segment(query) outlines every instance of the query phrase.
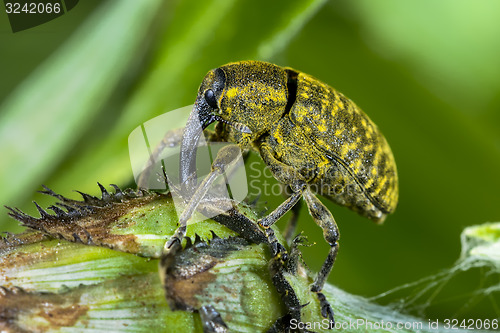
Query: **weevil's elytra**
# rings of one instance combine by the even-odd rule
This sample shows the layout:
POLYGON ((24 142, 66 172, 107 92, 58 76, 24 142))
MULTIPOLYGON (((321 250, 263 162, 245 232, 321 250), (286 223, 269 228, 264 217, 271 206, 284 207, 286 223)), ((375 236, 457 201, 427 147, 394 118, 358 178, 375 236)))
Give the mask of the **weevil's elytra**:
MULTIPOLYGON (((236 143, 242 151, 250 149, 257 151, 275 178, 292 189, 292 195, 273 211, 258 222, 266 230, 303 198, 314 221, 323 229, 324 237, 331 247, 328 255, 310 290, 316 292, 322 305, 322 316, 333 319, 333 313, 326 299, 320 292, 335 260, 338 249, 339 231, 333 215, 315 195, 320 194, 379 223, 396 208, 398 197, 398 181, 395 161, 387 141, 374 123, 350 100, 326 84, 302 72, 259 61, 243 61, 225 65, 211 71, 205 77, 199 89, 195 105, 184 132, 181 145, 181 184, 193 194, 188 205, 179 220, 179 229, 166 245, 166 253, 176 252, 185 233, 187 220, 217 175, 223 173, 223 166, 234 158, 234 148, 221 149, 212 166, 212 171, 200 186, 193 184, 196 145, 202 132, 210 123, 218 121, 215 132, 208 135, 209 139, 236 143)), ((285 248, 273 238, 267 237, 275 255, 280 256, 285 248)))
POLYGON ((308 182, 322 188, 320 192, 339 204, 347 206, 361 214, 375 220, 383 220, 387 214, 392 213, 396 207, 398 194, 396 166, 392 153, 387 142, 374 123, 351 101, 329 86, 306 74, 287 69, 287 72, 297 75, 297 96, 288 116, 286 115, 270 129, 269 143, 276 148, 276 154, 283 163, 305 169, 313 163, 316 167, 316 176, 308 182), (349 187, 351 191, 340 191, 339 187, 349 187))

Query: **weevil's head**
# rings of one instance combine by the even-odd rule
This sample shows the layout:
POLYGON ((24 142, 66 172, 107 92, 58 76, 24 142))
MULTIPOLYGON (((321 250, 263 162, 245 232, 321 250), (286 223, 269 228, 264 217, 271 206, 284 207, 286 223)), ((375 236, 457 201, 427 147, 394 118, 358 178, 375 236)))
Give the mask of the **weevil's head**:
POLYGON ((243 146, 247 146, 271 128, 273 124, 283 116, 287 107, 288 87, 287 71, 281 67, 268 63, 256 61, 244 61, 225 65, 210 71, 205 77, 199 89, 193 110, 185 127, 181 147, 180 178, 183 190, 188 195, 194 192, 196 175, 196 148, 203 130, 212 123, 217 121, 226 124, 223 133, 225 141, 238 143, 243 146))
POLYGON ((282 117, 287 105, 287 72, 283 68, 269 63, 257 61, 243 61, 225 65, 210 71, 205 77, 199 89, 195 107, 204 128, 216 120, 226 124, 228 140, 239 143, 251 142, 270 129, 273 124, 282 117))

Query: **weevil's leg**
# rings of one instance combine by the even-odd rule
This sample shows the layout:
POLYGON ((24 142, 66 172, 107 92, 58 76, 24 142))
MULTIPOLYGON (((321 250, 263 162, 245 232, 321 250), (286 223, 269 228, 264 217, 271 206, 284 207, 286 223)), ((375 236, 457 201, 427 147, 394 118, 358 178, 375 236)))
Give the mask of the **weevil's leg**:
POLYGON ((291 242, 290 247, 290 253, 289 258, 286 264, 286 267, 289 272, 294 275, 297 274, 299 267, 299 263, 302 259, 302 254, 299 248, 300 245, 305 246, 310 246, 307 242, 307 238, 301 233, 296 236, 291 242))
POLYGON ((260 145, 259 150, 261 157, 275 178, 283 184, 289 185, 292 191, 292 192, 296 192, 296 186, 297 180, 303 180, 303 184, 305 182, 299 172, 298 172, 293 168, 283 163, 275 158, 271 147, 265 142, 260 145))
POLYGON ((274 259, 279 260, 283 263, 284 263, 288 260, 288 256, 287 252, 285 248, 277 239, 273 230, 273 229, 269 228, 269 227, 264 229, 264 231, 271 249, 271 253, 274 258, 274 259))
POLYGON ((334 324, 333 311, 325 296, 321 292, 324 284, 333 266, 338 250, 338 242, 339 234, 337 225, 331 213, 311 191, 307 186, 305 181, 301 179, 300 174, 290 167, 274 158, 271 148, 264 142, 260 148, 260 152, 264 161, 269 167, 274 176, 281 182, 290 186, 293 192, 290 197, 267 216, 258 222, 265 228, 273 224, 290 209, 303 196, 306 201, 310 213, 314 220, 323 230, 325 240, 330 244, 331 248, 327 257, 321 269, 311 287, 311 291, 317 293, 321 308, 322 316, 329 319, 333 326, 334 324))
MULTIPOLYGON (((291 211, 292 215, 287 223, 286 228, 284 232, 285 239, 289 245, 291 243, 295 233, 298 221, 299 214, 302 206, 302 202, 300 200, 292 207, 291 211)), ((292 189, 288 186, 287 187, 288 189, 292 189)))
POLYGON ((334 311, 333 310, 325 295, 321 292, 317 292, 317 296, 320 303, 321 313, 323 317, 328 319, 329 323, 329 328, 332 329, 335 327, 334 311))
POLYGON ((228 328, 222 319, 220 315, 213 306, 210 305, 201 307, 199 311, 202 322, 203 328, 203 332, 208 333, 221 333, 228 332, 228 328))
MULTIPOLYGON (((171 148, 179 146, 182 140, 184 128, 176 128, 178 129, 173 129, 167 132, 151 153, 150 157, 143 171, 139 177, 137 184, 139 188, 147 188, 148 184, 148 181, 151 176, 151 172, 154 168, 155 164, 158 163, 160 157, 162 152, 167 148, 171 148)), ((212 142, 217 141, 219 137, 217 133, 213 131, 208 130, 204 130, 204 133, 206 142, 212 142)))
POLYGON ((327 258, 324 263, 313 284, 311 290, 317 292, 321 291, 326 279, 328 276, 333 266, 339 247, 338 241, 340 236, 338 228, 333 216, 329 210, 324 205, 311 191, 308 187, 304 192, 303 195, 309 210, 310 214, 318 225, 322 228, 324 237, 331 247, 327 258))
POLYGON ((240 154, 240 148, 236 145, 229 145, 222 148, 218 153, 212 165, 212 171, 208 174, 189 200, 187 205, 179 218, 179 226, 174 234, 165 245, 164 250, 165 253, 174 252, 178 249, 180 249, 180 244, 186 233, 186 228, 187 222, 190 218, 200 202, 206 194, 215 180, 219 175, 223 174, 225 169, 231 162, 235 161, 236 157, 240 154))
POLYGON ((208 216, 209 214, 216 221, 234 231, 244 238, 258 244, 261 243, 266 243, 270 245, 272 256, 278 256, 280 260, 286 260, 287 256, 285 247, 279 242, 275 236, 273 229, 269 228, 264 230, 255 222, 239 211, 237 204, 233 199, 223 198, 214 198, 207 200, 204 198, 197 209, 203 214, 208 216), (233 207, 228 210, 222 210, 218 207, 233 207))
POLYGON ((288 310, 286 315, 276 320, 267 333, 286 332, 290 332, 292 320, 300 323, 301 317, 301 310, 310 303, 301 304, 297 294, 287 278, 287 276, 296 276, 299 268, 299 263, 301 260, 301 253, 297 246, 304 244, 306 240, 306 238, 300 234, 291 241, 289 258, 284 262, 277 257, 271 259, 269 267, 273 282, 288 310))
POLYGON ((285 261, 287 257, 283 246, 276 240, 274 233, 270 227, 291 209, 294 207, 301 198, 303 192, 306 187, 306 182, 298 177, 298 175, 293 168, 275 159, 269 146, 265 143, 261 145, 260 153, 264 161, 268 166, 275 177, 281 182, 289 185, 293 192, 288 198, 269 214, 257 222, 263 227, 273 250, 273 255, 278 255, 283 256, 285 261))
POLYGON ((295 192, 287 199, 268 215, 258 221, 261 226, 267 229, 276 222, 292 208, 300 199, 305 186, 305 182, 303 187, 298 188, 296 192, 295 192))
POLYGON ((334 264, 338 252, 339 246, 338 241, 340 236, 338 228, 334 218, 332 214, 316 196, 308 188, 302 193, 308 207, 310 215, 312 216, 317 225, 322 228, 324 237, 325 239, 331 247, 327 257, 315 279, 315 280, 311 286, 311 291, 316 292, 320 301, 323 317, 328 318, 333 321, 333 311, 325 297, 321 292, 325 282, 334 264))

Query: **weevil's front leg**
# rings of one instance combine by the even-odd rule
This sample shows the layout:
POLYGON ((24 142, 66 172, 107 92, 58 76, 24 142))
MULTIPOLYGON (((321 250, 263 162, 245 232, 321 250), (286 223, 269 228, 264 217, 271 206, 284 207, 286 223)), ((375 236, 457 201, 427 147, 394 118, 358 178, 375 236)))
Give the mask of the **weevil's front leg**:
POLYGON ((315 280, 311 286, 311 291, 316 292, 320 301, 323 317, 328 318, 333 322, 333 311, 325 297, 321 292, 325 282, 334 264, 338 252, 339 246, 338 241, 340 236, 338 228, 334 218, 332 214, 316 196, 312 192, 308 187, 303 193, 304 198, 308 207, 310 213, 317 225, 322 228, 324 237, 331 247, 327 257, 315 279, 315 280))
POLYGON ((164 250, 165 254, 171 254, 171 252, 176 252, 176 250, 180 249, 180 244, 186 233, 187 222, 191 217, 200 202, 206 194, 217 177, 224 173, 225 168, 232 162, 236 160, 237 156, 241 153, 240 148, 236 145, 229 145, 222 148, 218 153, 212 165, 211 171, 196 190, 179 218, 179 226, 174 234, 165 245, 164 250))

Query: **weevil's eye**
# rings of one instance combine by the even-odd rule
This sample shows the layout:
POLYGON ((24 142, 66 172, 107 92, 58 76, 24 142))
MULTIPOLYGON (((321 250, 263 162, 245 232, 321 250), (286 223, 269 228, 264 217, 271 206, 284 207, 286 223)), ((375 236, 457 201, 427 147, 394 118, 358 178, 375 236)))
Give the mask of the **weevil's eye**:
POLYGON ((215 95, 213 91, 214 90, 209 89, 205 91, 205 99, 209 106, 215 109, 219 108, 218 107, 215 95))

